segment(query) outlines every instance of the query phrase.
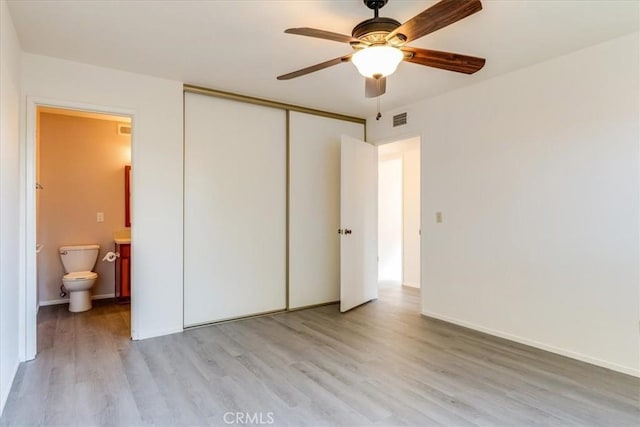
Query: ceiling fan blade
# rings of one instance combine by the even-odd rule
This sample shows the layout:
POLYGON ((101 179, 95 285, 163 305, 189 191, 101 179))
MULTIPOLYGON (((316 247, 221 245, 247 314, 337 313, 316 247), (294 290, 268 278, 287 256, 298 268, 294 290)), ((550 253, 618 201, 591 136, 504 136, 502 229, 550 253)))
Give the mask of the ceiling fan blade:
POLYGON ((304 68, 287 74, 281 75, 276 78, 279 80, 287 80, 311 73, 332 66, 337 65, 344 62, 349 62, 351 59, 351 54, 343 56, 327 61, 304 68))
POLYGON ((480 70, 485 64, 485 59, 476 57, 453 53, 410 47, 406 46, 401 49, 405 54, 405 61, 421 65, 468 74, 472 74, 480 70))
POLYGON ((306 27, 299 28, 294 28, 286 29, 285 33, 305 36, 324 39, 335 41, 337 42, 350 43, 354 42, 361 43, 361 41, 348 35, 341 34, 317 29, 306 27))
POLYGON ((440 2, 422 12, 404 23, 386 36, 387 42, 400 34, 407 38, 400 38, 407 43, 458 21, 483 9, 480 0, 441 0, 440 2))
POLYGON ((365 78, 365 97, 370 98, 376 97, 382 95, 386 92, 386 77, 381 77, 377 79, 375 78, 365 78))

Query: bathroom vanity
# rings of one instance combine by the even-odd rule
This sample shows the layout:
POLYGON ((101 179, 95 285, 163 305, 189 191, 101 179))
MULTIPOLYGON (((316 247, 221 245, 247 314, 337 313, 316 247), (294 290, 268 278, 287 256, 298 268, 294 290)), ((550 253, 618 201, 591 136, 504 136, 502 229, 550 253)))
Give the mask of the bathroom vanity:
POLYGON ((129 299, 130 297, 131 284, 130 279, 131 276, 130 271, 130 252, 131 244, 120 244, 122 245, 117 245, 120 256, 116 263, 116 281, 118 289, 116 291, 116 296, 121 299, 129 299))
POLYGON ((119 255, 116 261, 115 282, 115 297, 122 301, 126 301, 130 299, 131 291, 131 243, 130 232, 123 231, 119 233, 114 233, 114 240, 116 251, 119 255))
POLYGON ((124 187, 125 224, 126 229, 121 230, 113 234, 116 252, 120 254, 116 261, 115 282, 115 296, 121 301, 129 301, 131 293, 131 194, 131 166, 127 164, 124 168, 124 187))

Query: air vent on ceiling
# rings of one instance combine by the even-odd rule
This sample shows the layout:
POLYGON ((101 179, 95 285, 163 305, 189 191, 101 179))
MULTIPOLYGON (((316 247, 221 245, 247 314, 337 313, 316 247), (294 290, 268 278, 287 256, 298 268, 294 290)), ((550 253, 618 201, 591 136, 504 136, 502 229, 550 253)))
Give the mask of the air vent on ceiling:
POLYGON ((394 116, 393 117, 393 127, 401 126, 407 124, 407 114, 405 111, 404 113, 398 114, 394 116))
POLYGON ((124 124, 118 124, 118 134, 121 135, 131 135, 131 126, 124 124))

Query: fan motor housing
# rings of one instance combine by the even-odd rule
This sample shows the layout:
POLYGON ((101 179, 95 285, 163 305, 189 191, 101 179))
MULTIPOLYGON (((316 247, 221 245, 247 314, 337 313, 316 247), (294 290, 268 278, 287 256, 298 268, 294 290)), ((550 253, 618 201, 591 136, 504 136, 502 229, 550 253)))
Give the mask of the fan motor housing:
POLYGON ((383 7, 387 4, 388 0, 363 0, 363 1, 367 7, 373 10, 380 9, 383 7))
POLYGON ((401 25, 399 22, 391 18, 381 17, 376 17, 361 22, 354 27, 352 33, 353 37, 370 43, 372 44, 385 43, 385 37, 390 33, 401 25))

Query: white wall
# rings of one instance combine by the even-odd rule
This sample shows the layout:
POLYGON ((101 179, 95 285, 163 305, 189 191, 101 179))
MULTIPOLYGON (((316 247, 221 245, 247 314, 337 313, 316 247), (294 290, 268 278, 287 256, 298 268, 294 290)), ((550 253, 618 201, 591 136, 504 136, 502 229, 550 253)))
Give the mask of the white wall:
POLYGON ((402 283, 403 245, 403 167, 401 154, 396 154, 389 158, 380 158, 378 164, 378 281, 387 282, 398 285, 402 283))
POLYGON ((182 83, 46 57, 23 53, 22 70, 23 95, 62 101, 113 107, 134 111, 132 150, 132 217, 134 221, 132 228, 132 267, 133 337, 139 339, 181 331, 183 311, 182 199, 183 195, 182 172, 182 130, 183 96, 182 83))
MULTIPOLYGON (((397 141, 390 142, 386 141, 378 148, 380 164, 379 190, 390 183, 389 178, 383 178, 384 173, 384 162, 395 158, 401 162, 397 186, 400 192, 398 206, 399 224, 395 226, 393 234, 398 233, 398 236, 382 235, 389 233, 383 229, 389 227, 379 227, 379 251, 380 255, 379 270, 379 279, 397 281, 406 286, 420 288, 420 137, 414 137, 397 141), (399 265, 393 267, 399 270, 390 277, 385 272, 388 262, 393 252, 399 253, 398 259, 399 265), (395 243, 386 243, 391 236, 395 243), (395 246, 394 251, 389 250, 395 246)), ((381 224, 385 214, 384 210, 390 209, 387 203, 383 203, 384 195, 379 191, 379 211, 381 224)))
POLYGON ((640 344, 638 328, 640 317, 638 201, 639 79, 639 45, 637 33, 629 35, 403 108, 387 112, 383 121, 368 120, 369 140, 383 140, 409 134, 422 136, 422 290, 423 313, 624 372, 640 376, 640 344), (393 130, 390 122, 393 115, 406 110, 409 124, 393 130), (444 223, 435 224, 434 212, 442 210, 444 223))
POLYGON ((0 0, 0 7, 0 198, 0 369, 0 415, 3 409, 19 363, 19 339, 18 335, 19 313, 18 309, 19 305, 19 195, 20 182, 19 167, 19 121, 20 89, 20 45, 5 0, 0 0))
POLYGON ((420 146, 419 139, 415 138, 415 146, 408 150, 402 153, 403 208, 402 206, 403 215, 402 237, 403 245, 402 268, 403 274, 403 286, 420 287, 420 224, 421 220, 420 215, 420 146))

